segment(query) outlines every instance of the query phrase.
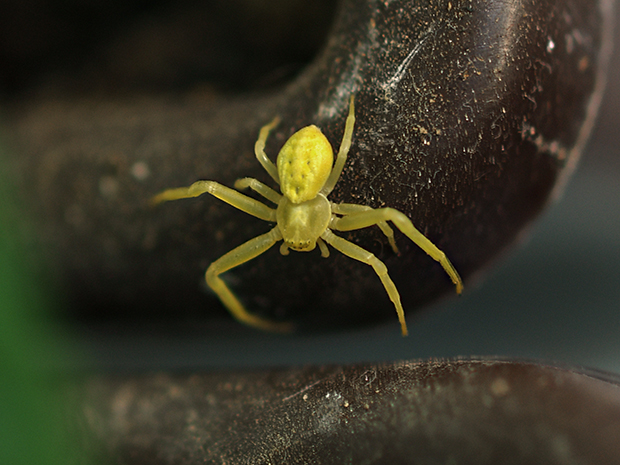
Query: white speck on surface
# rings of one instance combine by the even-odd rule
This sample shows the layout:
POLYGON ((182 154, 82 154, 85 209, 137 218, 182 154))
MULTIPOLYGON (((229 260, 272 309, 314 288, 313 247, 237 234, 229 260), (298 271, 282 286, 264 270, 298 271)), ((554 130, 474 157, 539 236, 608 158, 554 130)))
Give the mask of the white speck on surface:
POLYGON ((499 377, 494 380, 490 386, 490 390, 493 395, 497 397, 501 397, 506 395, 510 390, 510 386, 508 382, 503 378, 499 377))
POLYGON ((323 380, 321 379, 318 380, 306 386, 300 390, 282 399, 282 402, 287 401, 296 396, 304 393, 303 400, 307 400, 308 396, 309 395, 305 392, 307 391, 318 384, 323 380))
POLYGON ((150 169, 147 163, 142 161, 138 161, 132 165, 130 172, 135 179, 139 181, 143 181, 147 179, 150 175, 150 169))

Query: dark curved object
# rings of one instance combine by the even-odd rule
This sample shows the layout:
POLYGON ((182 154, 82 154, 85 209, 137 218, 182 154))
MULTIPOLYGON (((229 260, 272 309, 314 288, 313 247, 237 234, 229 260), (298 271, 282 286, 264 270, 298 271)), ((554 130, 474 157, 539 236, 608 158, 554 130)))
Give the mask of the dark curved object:
POLYGON ((159 374, 92 378, 77 390, 84 413, 83 420, 97 449, 114 463, 126 465, 150 465, 219 463, 272 464, 426 464, 449 463, 485 465, 490 464, 620 464, 620 392, 617 376, 601 379, 573 370, 526 362, 494 360, 437 360, 371 365, 312 367, 251 372, 180 375, 159 374))
MULTIPOLYGON (((53 270, 81 316, 156 318, 225 315, 219 301, 204 291, 203 274, 210 261, 271 227, 211 198, 170 203, 156 209, 148 208, 148 198, 164 188, 187 185, 199 179, 213 179, 228 185, 244 175, 268 181, 251 151, 260 127, 278 114, 283 120, 266 147, 273 159, 289 134, 311 122, 321 127, 335 146, 340 142, 349 95, 356 94, 357 122, 350 157, 331 200, 374 206, 391 206, 409 214, 414 224, 447 254, 466 282, 520 236, 520 232, 535 218, 574 167, 592 125, 601 95, 610 36, 610 2, 577 0, 500 2, 476 1, 429 2, 345 0, 323 53, 283 90, 269 95, 156 97, 145 99, 38 100, 28 105, 17 105, 9 129, 18 158, 17 173, 39 221, 40 238, 51 252, 53 270)), ((225 275, 251 311, 276 319, 296 321, 302 328, 318 330, 396 319, 394 309, 372 269, 336 253, 326 260, 317 253, 295 253, 283 258, 275 249, 225 275)), ((454 289, 440 266, 399 235, 397 239, 402 255, 393 254, 377 227, 343 235, 384 259, 409 311, 454 289)))

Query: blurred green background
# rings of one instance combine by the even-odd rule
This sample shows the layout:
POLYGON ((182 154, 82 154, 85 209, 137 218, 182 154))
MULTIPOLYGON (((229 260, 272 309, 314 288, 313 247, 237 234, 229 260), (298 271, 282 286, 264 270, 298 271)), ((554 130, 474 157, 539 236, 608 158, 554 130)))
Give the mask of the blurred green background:
POLYGON ((29 225, 13 193, 2 164, 6 157, 0 145, 0 465, 64 465, 74 463, 78 457, 76 445, 77 436, 70 431, 69 423, 72 407, 59 367, 67 364, 76 352, 69 350, 67 335, 53 322, 52 313, 57 303, 52 303, 45 289, 43 265, 37 262, 35 248, 29 240, 29 225))

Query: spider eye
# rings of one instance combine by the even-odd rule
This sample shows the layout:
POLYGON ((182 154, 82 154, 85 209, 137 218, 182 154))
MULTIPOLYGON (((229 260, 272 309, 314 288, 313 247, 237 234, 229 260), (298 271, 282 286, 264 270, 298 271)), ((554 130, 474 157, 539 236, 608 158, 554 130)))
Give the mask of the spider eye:
POLYGON ((287 246, 292 249, 296 251, 309 251, 313 250, 316 246, 316 242, 314 241, 297 241, 293 242, 287 243, 287 246))

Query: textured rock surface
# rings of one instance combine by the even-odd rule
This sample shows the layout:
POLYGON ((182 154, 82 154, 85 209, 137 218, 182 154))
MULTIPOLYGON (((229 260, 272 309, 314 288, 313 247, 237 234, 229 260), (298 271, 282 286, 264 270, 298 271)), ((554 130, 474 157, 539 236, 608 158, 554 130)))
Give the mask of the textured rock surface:
MULTIPOLYGON (((165 188, 189 184, 198 179, 214 179, 230 186, 237 177, 250 176, 268 180, 251 152, 259 127, 278 114, 283 120, 266 148, 273 158, 291 132, 312 122, 321 127, 336 146, 340 141, 349 94, 356 93, 358 116, 351 155, 331 200, 397 208, 408 214, 416 226, 445 251, 466 280, 511 243, 545 205, 554 187, 571 169, 587 136, 600 92, 600 67, 606 58, 603 44, 609 29, 599 7, 603 2, 570 0, 551 2, 525 1, 515 3, 476 1, 414 3, 346 0, 321 55, 282 90, 265 95, 218 96, 206 91, 132 98, 99 94, 79 99, 62 96, 14 102, 8 129, 18 161, 16 169, 40 223, 41 238, 51 252, 57 278, 68 290, 78 313, 92 315, 178 318, 184 315, 224 315, 220 303, 203 289, 202 275, 209 263, 234 247, 270 227, 211 198, 171 203, 149 210, 147 198, 165 188)), ((281 256, 275 248, 258 259, 227 274, 227 279, 252 311, 316 329, 364 323, 394 317, 394 310, 372 269, 335 253, 327 261, 316 253, 281 256)), ((397 238, 402 256, 393 255, 377 228, 343 235, 370 250, 386 262, 408 310, 454 289, 440 267, 402 237, 397 238)))
POLYGON ((602 379, 560 368, 521 362, 453 360, 336 367, 318 367, 237 373, 125 376, 90 379, 79 391, 84 407, 85 421, 102 451, 113 458, 113 463, 128 465, 198 464, 202 463, 233 464, 412 464, 456 463, 461 464, 620 464, 620 391, 617 378, 602 379))

